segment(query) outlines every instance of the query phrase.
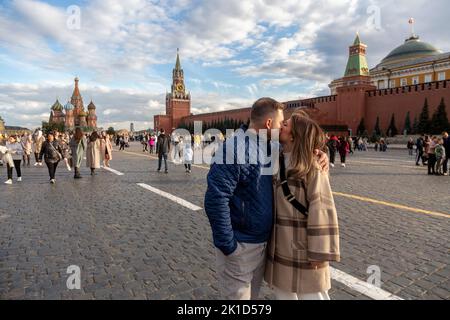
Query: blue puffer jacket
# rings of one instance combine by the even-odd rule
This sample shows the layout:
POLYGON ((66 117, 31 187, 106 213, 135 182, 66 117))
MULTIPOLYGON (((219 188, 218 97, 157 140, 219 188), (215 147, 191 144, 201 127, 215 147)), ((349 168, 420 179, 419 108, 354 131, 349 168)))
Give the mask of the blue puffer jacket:
MULTIPOLYGON (((215 155, 215 159, 222 158, 224 164, 213 164, 207 178, 208 187, 205 196, 205 210, 212 228, 214 244, 226 255, 233 253, 237 247, 237 242, 248 243, 263 243, 269 239, 273 222, 273 215, 272 210, 273 204, 272 175, 262 175, 262 167, 268 165, 261 164, 258 160, 257 164, 250 164, 248 160, 249 140, 245 144, 245 164, 238 164, 236 154, 238 142, 237 137, 234 137, 234 157, 233 164, 225 164, 227 140, 215 155)), ((264 147, 269 145, 265 143, 264 147)))

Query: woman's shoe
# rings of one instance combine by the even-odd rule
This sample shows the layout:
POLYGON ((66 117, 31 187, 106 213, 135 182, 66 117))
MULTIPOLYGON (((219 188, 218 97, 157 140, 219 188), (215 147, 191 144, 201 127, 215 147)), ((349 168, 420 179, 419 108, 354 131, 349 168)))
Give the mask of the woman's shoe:
POLYGON ((9 179, 4 183, 7 184, 11 185, 13 181, 11 180, 13 179, 9 179))
POLYGON ((22 180, 22 177, 18 177, 17 180, 19 182, 23 181, 22 180))

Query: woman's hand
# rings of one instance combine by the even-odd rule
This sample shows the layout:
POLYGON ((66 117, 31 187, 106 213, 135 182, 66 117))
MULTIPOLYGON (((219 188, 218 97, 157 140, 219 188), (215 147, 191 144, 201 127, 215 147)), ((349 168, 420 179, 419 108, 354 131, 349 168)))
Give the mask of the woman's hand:
POLYGON ((314 150, 315 155, 317 155, 319 165, 323 171, 327 173, 329 170, 329 159, 326 153, 320 150, 316 149, 317 150, 314 150))

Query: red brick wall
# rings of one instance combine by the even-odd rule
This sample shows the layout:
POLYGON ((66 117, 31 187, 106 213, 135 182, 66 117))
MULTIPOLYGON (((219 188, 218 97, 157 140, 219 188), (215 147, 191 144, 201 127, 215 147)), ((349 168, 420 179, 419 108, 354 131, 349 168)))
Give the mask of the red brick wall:
POLYGON ((236 119, 245 122, 250 118, 250 114, 251 108, 245 108, 241 109, 237 109, 218 112, 208 113, 193 115, 183 118, 183 122, 187 124, 196 121, 202 121, 207 123, 211 123, 215 120, 224 120, 225 118, 232 119, 236 119))
POLYGON ((171 117, 166 115, 155 115, 154 118, 154 128, 159 131, 162 127, 165 131, 165 132, 170 133, 172 130, 172 124, 171 117))
POLYGON ((390 89, 385 89, 366 92, 366 127, 370 135, 373 132, 377 116, 380 116, 380 129, 386 133, 393 113, 395 114, 395 122, 397 128, 401 134, 404 129, 404 124, 407 112, 410 111, 411 127, 413 124, 415 116, 419 117, 424 104, 425 98, 428 98, 429 113, 430 119, 437 108, 442 98, 445 99, 447 115, 450 115, 450 80, 437 82, 428 84, 398 88, 390 89))

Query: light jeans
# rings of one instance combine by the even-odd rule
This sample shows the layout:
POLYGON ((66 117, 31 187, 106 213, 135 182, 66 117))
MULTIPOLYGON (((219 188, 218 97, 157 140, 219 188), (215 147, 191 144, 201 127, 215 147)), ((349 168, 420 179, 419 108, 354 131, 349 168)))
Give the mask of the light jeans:
POLYGON ((276 300, 330 300, 330 298, 327 291, 315 293, 303 294, 297 295, 299 294, 295 293, 284 291, 276 287, 274 287, 274 291, 276 298, 276 300))
POLYGON ((218 249, 216 249, 217 269, 220 290, 222 297, 227 300, 254 300, 258 298, 264 274, 266 253, 266 243, 256 244, 238 243, 238 248, 231 255, 226 256, 218 249))

